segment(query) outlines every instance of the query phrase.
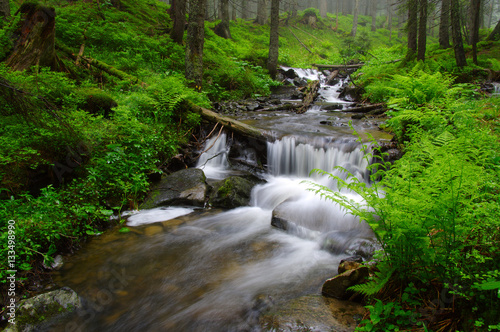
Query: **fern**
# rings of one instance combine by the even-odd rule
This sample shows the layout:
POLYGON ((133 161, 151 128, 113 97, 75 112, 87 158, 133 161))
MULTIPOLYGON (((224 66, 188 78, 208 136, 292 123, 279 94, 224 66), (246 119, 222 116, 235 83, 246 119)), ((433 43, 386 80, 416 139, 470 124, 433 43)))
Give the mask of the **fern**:
POLYGON ((369 296, 373 295, 381 291, 390 279, 393 274, 395 270, 394 268, 388 269, 383 268, 378 272, 375 273, 374 279, 362 284, 355 285, 348 288, 348 290, 354 291, 369 296))
POLYGON ((445 131, 438 136, 433 140, 433 144, 437 146, 443 146, 448 144, 456 139, 454 135, 449 132, 445 130, 445 131))

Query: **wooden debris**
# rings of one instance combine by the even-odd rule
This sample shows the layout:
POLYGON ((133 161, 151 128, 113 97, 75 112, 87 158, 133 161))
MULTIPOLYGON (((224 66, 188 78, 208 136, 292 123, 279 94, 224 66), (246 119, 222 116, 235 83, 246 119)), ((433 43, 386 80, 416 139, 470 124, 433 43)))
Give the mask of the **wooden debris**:
POLYGON ((338 76, 339 72, 339 70, 334 70, 327 78, 325 84, 327 85, 331 85, 332 81, 338 76))
POLYGON ((314 81, 309 82, 305 92, 305 97, 304 97, 302 106, 298 109, 296 113, 301 114, 306 112, 309 107, 313 102, 317 96, 320 85, 318 80, 314 80, 314 81))

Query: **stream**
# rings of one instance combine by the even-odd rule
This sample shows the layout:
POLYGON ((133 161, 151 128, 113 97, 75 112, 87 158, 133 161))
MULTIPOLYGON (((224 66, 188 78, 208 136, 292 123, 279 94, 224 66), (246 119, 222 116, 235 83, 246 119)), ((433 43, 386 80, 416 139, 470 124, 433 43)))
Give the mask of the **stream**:
MULTIPOLYGON (((369 226, 348 215, 337 205, 313 194, 309 180, 335 189, 334 182, 325 177, 309 176, 311 170, 317 168, 331 172, 336 165, 344 167, 361 179, 368 182, 367 161, 347 124, 351 115, 341 111, 351 104, 337 96, 345 80, 340 80, 338 84, 321 88, 319 101, 303 115, 287 111, 249 112, 237 119, 267 131, 277 139, 267 144, 267 167, 255 175, 266 181, 253 188, 249 206, 228 210, 194 208, 186 205, 131 212, 126 223, 131 232, 121 234, 117 228, 94 238, 72 257, 58 274, 57 283, 74 289, 84 300, 84 307, 50 330, 64 331, 244 331, 281 330, 262 323, 262 315, 306 296, 319 296, 324 281, 335 275, 341 259, 352 256, 359 247, 373 244, 374 236, 369 226), (295 225, 286 232, 271 226, 273 210, 277 210, 295 225), (337 111, 323 111, 324 105, 341 105, 337 111), (334 251, 329 245, 334 242, 334 251)), ((228 160, 232 139, 223 133, 206 141, 206 147, 212 147, 200 157, 198 165, 204 171, 209 183, 237 172, 228 160)), ((364 137, 368 132, 378 140, 391 139, 379 130, 377 120, 353 120, 354 129, 364 137)), ((326 79, 322 74, 314 70, 294 69, 301 77, 326 79)), ((310 331, 330 331, 332 326, 317 324, 310 331)), ((296 320, 293 316, 288 329, 295 329, 296 320)), ((354 194, 345 193, 355 200, 360 200, 354 194)), ((245 157, 253 158, 250 152, 245 157)))

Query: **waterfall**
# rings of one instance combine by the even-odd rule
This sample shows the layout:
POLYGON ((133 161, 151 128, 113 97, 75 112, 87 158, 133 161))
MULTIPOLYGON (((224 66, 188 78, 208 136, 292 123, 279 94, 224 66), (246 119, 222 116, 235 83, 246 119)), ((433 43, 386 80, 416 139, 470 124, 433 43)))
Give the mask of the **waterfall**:
POLYGON ((494 88, 493 96, 494 95, 500 95, 500 83, 494 82, 492 84, 494 88))
POLYGON ((196 167, 202 169, 207 177, 207 178, 218 179, 222 179, 225 177, 226 171, 229 167, 229 163, 227 158, 229 150, 229 146, 227 144, 227 138, 225 133, 222 133, 218 136, 212 137, 206 141, 203 152, 200 156, 198 161, 196 167))

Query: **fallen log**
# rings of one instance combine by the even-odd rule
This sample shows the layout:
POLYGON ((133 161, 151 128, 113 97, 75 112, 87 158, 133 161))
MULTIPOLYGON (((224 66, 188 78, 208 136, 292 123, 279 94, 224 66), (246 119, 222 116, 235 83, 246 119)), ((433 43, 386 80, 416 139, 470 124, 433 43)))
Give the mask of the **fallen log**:
POLYGON ((359 106, 342 110, 342 112, 355 113, 365 113, 375 109, 386 108, 386 104, 384 103, 378 103, 376 104, 372 104, 359 106))
POLYGON ((330 69, 334 70, 349 69, 356 69, 360 68, 365 64, 363 63, 359 63, 361 64, 345 65, 330 65, 316 64, 312 64, 312 66, 314 66, 318 68, 319 69, 330 69))
POLYGON ((298 41, 309 53, 313 53, 300 39, 296 36, 290 28, 289 29, 290 32, 298 41))
POLYGON ((211 122, 219 123, 226 128, 231 131, 248 137, 254 138, 261 141, 266 141, 272 136, 267 134, 264 130, 259 129, 241 122, 222 115, 194 104, 188 100, 188 106, 192 111, 201 115, 205 119, 211 122))
POLYGON ((339 74, 339 70, 334 70, 327 78, 325 84, 327 85, 331 85, 331 83, 338 75, 339 74))
POLYGON ((290 103, 280 105, 266 108, 264 108, 257 111, 274 111, 289 110, 293 110, 299 108, 303 105, 302 103, 298 103, 294 104, 290 103))
POLYGON ((298 109, 296 113, 299 114, 305 113, 309 107, 313 102, 317 96, 320 85, 318 80, 314 80, 314 81, 309 82, 305 92, 305 97, 304 97, 302 106, 298 109))

